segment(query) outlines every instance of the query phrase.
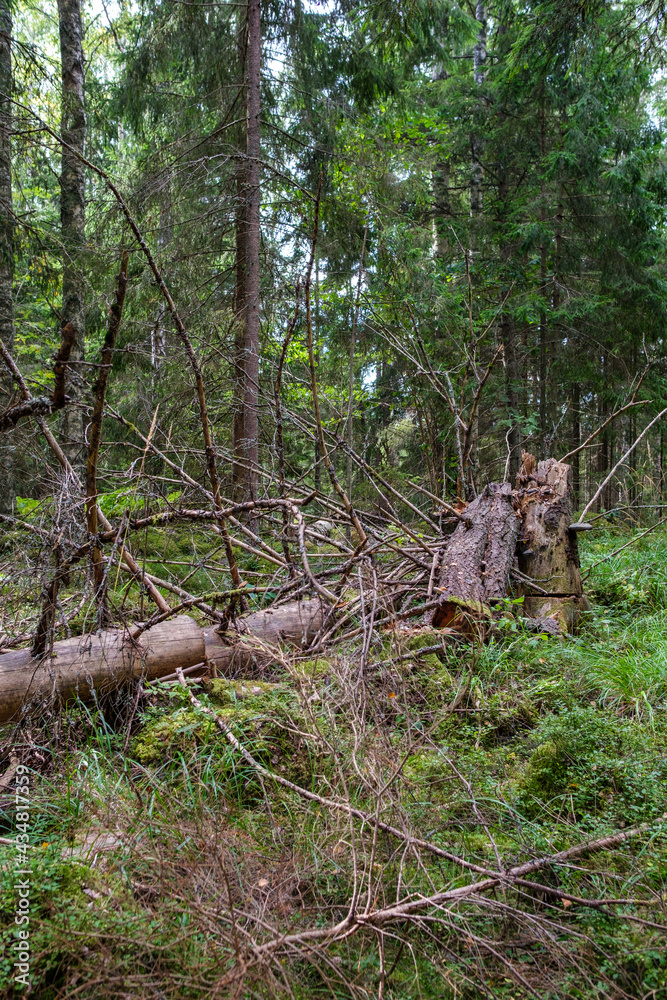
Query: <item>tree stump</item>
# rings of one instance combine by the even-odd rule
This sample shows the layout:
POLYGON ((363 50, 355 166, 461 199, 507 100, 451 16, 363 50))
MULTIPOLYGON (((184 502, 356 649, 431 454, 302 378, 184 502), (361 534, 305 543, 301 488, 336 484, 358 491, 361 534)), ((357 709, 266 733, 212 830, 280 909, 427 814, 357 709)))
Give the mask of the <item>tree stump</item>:
POLYGON ((516 502, 521 513, 522 525, 517 547, 518 582, 514 592, 524 597, 523 610, 530 619, 545 619, 558 622, 562 631, 571 631, 576 628, 582 613, 589 605, 583 593, 580 571, 577 531, 571 528, 574 515, 574 504, 570 466, 552 459, 536 462, 534 456, 524 452, 522 467, 517 477, 516 502))
POLYGON ((537 463, 533 456, 524 452, 522 467, 517 477, 516 490, 508 484, 491 484, 469 505, 453 533, 444 541, 440 557, 439 591, 442 596, 426 621, 435 628, 449 627, 478 634, 484 630, 484 622, 493 618, 493 607, 510 594, 523 598, 523 609, 529 628, 553 634, 574 630, 588 604, 583 592, 579 564, 577 529, 587 526, 573 525, 574 507, 570 466, 552 459, 537 463))
POLYGON ((520 516, 515 508, 515 499, 510 484, 488 484, 479 496, 468 505, 463 518, 446 541, 442 558, 438 589, 442 595, 436 608, 430 615, 430 624, 435 628, 450 627, 459 628, 463 631, 477 631, 481 622, 492 617, 491 606, 507 596, 520 526, 520 516))

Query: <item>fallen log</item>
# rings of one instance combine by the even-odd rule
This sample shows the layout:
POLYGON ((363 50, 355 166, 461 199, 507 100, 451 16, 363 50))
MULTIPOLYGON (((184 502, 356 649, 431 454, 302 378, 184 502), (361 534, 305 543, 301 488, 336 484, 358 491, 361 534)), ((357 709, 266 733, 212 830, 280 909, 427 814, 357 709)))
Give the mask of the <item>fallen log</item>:
POLYGON ((219 633, 211 626, 203 630, 206 649, 206 658, 216 671, 232 679, 242 673, 247 676, 249 672, 261 672, 276 661, 269 647, 285 644, 299 648, 311 641, 322 626, 328 607, 317 598, 311 600, 290 602, 284 605, 246 614, 237 620, 235 632, 219 633), (245 636, 251 641, 244 641, 245 636))
POLYGON ((203 632, 191 617, 181 616, 154 626, 134 642, 124 629, 109 629, 98 635, 86 635, 56 642, 50 655, 37 659, 32 657, 30 650, 13 651, 0 657, 0 723, 16 721, 26 714, 38 711, 56 698, 63 703, 77 698, 87 702, 135 678, 144 677, 154 679, 174 671, 178 667, 189 667, 204 660, 206 654, 203 632))
POLYGON ((101 633, 54 642, 51 655, 35 659, 28 648, 0 655, 0 724, 18 720, 24 716, 38 711, 55 700, 65 702, 77 699, 86 702, 139 678, 154 680, 174 674, 177 668, 184 669, 211 664, 220 673, 230 676, 253 669, 264 669, 276 659, 270 648, 285 643, 298 646, 311 639, 322 625, 326 608, 318 599, 296 602, 246 615, 238 620, 236 631, 219 635, 212 626, 202 628, 189 616, 181 616, 156 624, 134 640, 127 629, 110 629, 101 633))

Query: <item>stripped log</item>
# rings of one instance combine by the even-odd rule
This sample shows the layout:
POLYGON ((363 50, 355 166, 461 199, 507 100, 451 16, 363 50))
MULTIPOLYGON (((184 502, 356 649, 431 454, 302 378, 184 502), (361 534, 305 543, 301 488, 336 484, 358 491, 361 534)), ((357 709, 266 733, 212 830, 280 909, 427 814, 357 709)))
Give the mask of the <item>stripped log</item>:
POLYGON ((87 635, 54 643, 51 657, 33 658, 29 650, 18 650, 0 656, 0 724, 18 720, 23 716, 39 710, 54 700, 65 702, 73 700, 89 701, 135 679, 155 680, 175 674, 177 667, 188 671, 191 667, 214 665, 217 672, 228 676, 263 670, 277 661, 272 648, 284 643, 297 646, 311 639, 322 625, 327 608, 317 598, 252 613, 238 619, 236 631, 219 635, 212 626, 202 628, 189 616, 181 616, 153 625, 134 641, 127 630, 109 629, 98 635, 87 635))
POLYGON ((126 630, 109 629, 99 635, 87 635, 54 643, 52 655, 35 660, 29 650, 20 650, 0 656, 0 723, 19 720, 22 715, 38 710, 55 698, 63 702, 79 698, 87 702, 135 678, 155 679, 173 672, 177 667, 186 668, 203 661, 206 655, 205 640, 201 629, 193 619, 186 615, 159 624, 142 634, 139 640, 133 641, 126 630))
POLYGON ((238 632, 218 633, 211 627, 204 629, 207 660, 214 665, 217 672, 232 678, 242 673, 246 676, 263 672, 275 663, 275 657, 266 645, 275 647, 284 644, 299 648, 311 641, 322 626, 328 607, 316 598, 311 600, 290 602, 284 605, 255 612, 243 616, 236 622, 238 632))

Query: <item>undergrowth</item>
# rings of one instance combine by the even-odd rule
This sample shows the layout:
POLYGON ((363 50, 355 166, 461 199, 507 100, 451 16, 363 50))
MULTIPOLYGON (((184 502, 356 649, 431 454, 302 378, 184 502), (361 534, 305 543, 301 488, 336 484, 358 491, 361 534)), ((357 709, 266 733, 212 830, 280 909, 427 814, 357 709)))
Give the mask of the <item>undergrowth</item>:
MULTIPOLYGON (((667 995, 667 955, 663 944, 667 885, 667 534, 656 532, 593 570, 587 586, 593 607, 578 636, 556 639, 526 634, 518 617, 487 644, 460 644, 424 653, 438 639, 436 634, 377 635, 362 674, 358 638, 325 659, 279 667, 262 679, 216 680, 192 688, 263 767, 301 788, 365 811, 366 821, 299 795, 255 770, 179 686, 155 684, 138 703, 131 692, 93 709, 76 706, 5 735, 3 760, 15 753, 34 770, 31 899, 32 995, 49 1000, 64 997, 202 997, 471 998, 657 998, 667 995), (483 875, 644 824, 646 829, 609 850, 550 865, 531 876, 534 886, 508 884, 377 927, 360 924, 353 933, 322 936, 352 912, 376 913, 395 903, 465 886, 483 875), (481 869, 476 873, 415 846, 410 836, 425 840, 481 869), (395 836, 375 827, 374 816, 404 832, 395 836), (290 942, 284 936, 317 931, 321 936, 290 942), (618 905, 584 901, 626 900, 618 905)), ((608 530, 585 542, 584 571, 630 538, 626 532, 608 530)), ((12 943, 15 900, 12 877, 6 877, 0 899, 3 945, 12 943)), ((5 946, 0 959, 1 995, 13 996, 11 952, 5 946)), ((13 830, 13 807, 6 790, 0 793, 5 838, 13 830)), ((11 876, 14 849, 1 843, 3 871, 11 876)))

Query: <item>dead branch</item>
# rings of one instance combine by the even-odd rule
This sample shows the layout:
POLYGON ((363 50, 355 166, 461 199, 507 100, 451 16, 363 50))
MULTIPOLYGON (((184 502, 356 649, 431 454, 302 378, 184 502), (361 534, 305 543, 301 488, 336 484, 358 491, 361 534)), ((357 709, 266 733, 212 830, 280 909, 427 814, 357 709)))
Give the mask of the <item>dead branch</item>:
POLYGON ((32 416, 44 417, 65 407, 70 401, 70 397, 65 394, 65 374, 74 340, 74 329, 69 322, 61 331, 61 343, 55 359, 54 367, 55 383, 51 397, 41 396, 35 397, 30 394, 5 344, 0 344, 0 350, 6 366, 19 384, 23 398, 22 402, 7 409, 0 416, 0 432, 13 429, 19 421, 25 417, 32 416))
POLYGON ((601 495, 605 487, 613 477, 617 471, 624 463, 628 457, 644 437, 653 425, 661 419, 667 412, 667 408, 665 408, 650 422, 623 455, 600 485, 581 513, 579 520, 583 522, 586 514, 592 507, 596 501, 601 495))
POLYGON ((619 416, 631 408, 646 405, 652 402, 652 400, 647 400, 635 401, 633 396, 633 400, 616 411, 605 421, 580 445, 569 452, 558 461, 562 462, 566 462, 580 452, 588 447, 590 443, 594 440, 619 416))

